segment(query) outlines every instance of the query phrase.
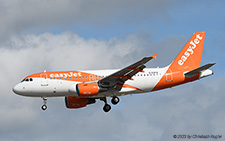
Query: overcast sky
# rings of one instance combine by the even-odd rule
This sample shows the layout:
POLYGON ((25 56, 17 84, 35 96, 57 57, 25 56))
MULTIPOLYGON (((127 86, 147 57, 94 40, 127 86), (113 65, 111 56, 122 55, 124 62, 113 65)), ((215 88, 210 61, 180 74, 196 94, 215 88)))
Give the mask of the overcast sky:
POLYGON ((115 0, 111 1, 99 0, 42 0, 38 1, 20 0, 0 0, 0 81, 1 85, 0 112, 0 141, 20 141, 31 140, 38 141, 85 140, 134 141, 138 140, 143 141, 178 140, 173 138, 173 135, 222 135, 222 141, 225 137, 225 101, 224 87, 225 79, 224 68, 225 52, 225 2, 221 0, 216 1, 172 0, 115 0), (205 31, 206 35, 202 60, 202 65, 212 61, 218 63, 212 68, 214 75, 198 81, 169 89, 151 93, 120 97, 121 101, 118 105, 112 106, 112 110, 108 113, 104 113, 102 109, 104 103, 99 101, 95 104, 81 109, 69 110, 65 107, 64 98, 48 98, 48 109, 43 112, 40 108, 43 103, 41 98, 34 98, 18 96, 12 92, 12 87, 21 81, 25 76, 42 71, 67 70, 78 70, 122 68, 144 57, 159 53, 156 60, 150 61, 146 66, 151 67, 162 67, 167 65, 173 60, 189 39, 193 33, 205 31))

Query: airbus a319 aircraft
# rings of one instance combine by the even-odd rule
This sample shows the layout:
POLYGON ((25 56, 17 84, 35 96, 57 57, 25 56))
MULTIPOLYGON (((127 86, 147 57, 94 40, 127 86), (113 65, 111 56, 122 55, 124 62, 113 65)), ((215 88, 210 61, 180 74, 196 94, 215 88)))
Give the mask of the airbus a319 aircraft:
POLYGON ((200 67, 205 36, 205 32, 195 32, 193 35, 181 51, 172 63, 165 67, 161 68, 146 68, 145 64, 149 61, 156 58, 156 54, 150 57, 146 57, 120 70, 106 70, 80 71, 45 72, 33 74, 26 77, 18 84, 13 89, 14 93, 24 96, 35 97, 39 97, 43 98, 43 103, 42 109, 46 110, 47 97, 65 97, 65 104, 67 108, 81 108, 87 105, 95 103, 97 98, 105 102, 103 109, 106 113, 111 110, 111 106, 107 102, 107 97, 111 97, 111 103, 115 105, 120 101, 118 96, 124 96, 122 95, 145 93, 159 90, 169 88, 186 83, 190 82, 212 75, 213 71, 208 69, 216 63, 210 63, 200 67))

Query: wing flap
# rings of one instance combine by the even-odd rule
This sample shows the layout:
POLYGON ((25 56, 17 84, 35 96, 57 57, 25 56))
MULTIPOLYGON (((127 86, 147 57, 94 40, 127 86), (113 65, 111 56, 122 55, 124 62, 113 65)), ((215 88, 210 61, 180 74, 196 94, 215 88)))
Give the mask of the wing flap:
POLYGON ((149 61, 154 58, 155 60, 157 54, 156 54, 150 57, 145 57, 139 61, 129 66, 114 73, 100 80, 99 81, 100 86, 105 87, 113 87, 118 90, 119 90, 123 87, 120 86, 123 85, 127 80, 131 80, 133 79, 132 77, 139 72, 143 72, 143 69, 147 66, 143 65, 149 61), (108 85, 103 85, 106 84, 108 85))

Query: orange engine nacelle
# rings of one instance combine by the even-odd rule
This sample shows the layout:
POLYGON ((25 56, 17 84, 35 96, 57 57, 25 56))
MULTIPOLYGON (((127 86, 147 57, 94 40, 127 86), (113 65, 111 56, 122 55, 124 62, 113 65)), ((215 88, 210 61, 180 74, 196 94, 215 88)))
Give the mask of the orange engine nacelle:
POLYGON ((100 89, 99 88, 98 84, 96 83, 80 83, 76 85, 76 91, 79 97, 80 96, 94 96, 98 94, 100 89))
POLYGON ((95 99, 81 98, 76 97, 72 96, 67 96, 69 97, 65 97, 65 103, 67 108, 80 108, 84 107, 89 104, 95 103, 96 102, 95 99))

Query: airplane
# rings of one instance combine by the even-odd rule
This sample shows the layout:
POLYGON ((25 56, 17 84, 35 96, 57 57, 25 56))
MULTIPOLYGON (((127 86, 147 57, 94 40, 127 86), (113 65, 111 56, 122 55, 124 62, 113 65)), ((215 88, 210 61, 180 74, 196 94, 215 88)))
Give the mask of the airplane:
POLYGON ((96 103, 97 99, 104 102, 103 111, 108 113, 111 109, 111 107, 107 102, 107 97, 111 97, 111 103, 114 105, 118 104, 120 100, 118 96, 121 96, 131 94, 137 94, 157 91, 197 80, 208 76, 213 75, 213 71, 208 69, 216 63, 209 63, 200 67, 204 42, 205 36, 205 32, 195 32, 174 60, 168 66, 161 68, 146 68, 145 64, 149 61, 156 58, 157 54, 149 57, 146 57, 120 70, 100 70, 78 71, 61 71, 36 73, 26 77, 18 84, 13 88, 13 92, 19 95, 31 97, 41 97, 43 100, 42 110, 47 110, 47 97, 65 97, 65 104, 67 108, 73 109, 85 107, 90 104, 96 103))

